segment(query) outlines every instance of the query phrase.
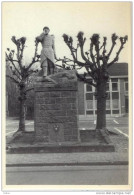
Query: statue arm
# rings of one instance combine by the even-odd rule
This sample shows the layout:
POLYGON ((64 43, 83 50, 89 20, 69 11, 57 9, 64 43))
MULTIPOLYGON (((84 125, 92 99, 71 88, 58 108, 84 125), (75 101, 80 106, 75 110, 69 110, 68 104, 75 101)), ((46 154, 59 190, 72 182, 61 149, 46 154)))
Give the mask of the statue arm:
POLYGON ((41 42, 43 40, 44 34, 45 33, 40 33, 42 34, 36 37, 36 41, 41 42))

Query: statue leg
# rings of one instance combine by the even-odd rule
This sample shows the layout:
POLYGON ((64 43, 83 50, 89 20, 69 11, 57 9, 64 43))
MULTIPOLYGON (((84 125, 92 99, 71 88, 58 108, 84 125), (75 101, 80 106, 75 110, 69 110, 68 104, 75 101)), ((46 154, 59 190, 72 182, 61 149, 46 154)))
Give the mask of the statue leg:
POLYGON ((44 61, 42 64, 43 75, 45 78, 48 74, 48 64, 47 59, 45 60, 44 61))
POLYGON ((54 66, 53 62, 48 59, 49 74, 51 74, 49 75, 54 74, 54 66))
POLYGON ((48 67, 48 75, 51 75, 50 63, 48 62, 51 60, 47 59, 48 67))

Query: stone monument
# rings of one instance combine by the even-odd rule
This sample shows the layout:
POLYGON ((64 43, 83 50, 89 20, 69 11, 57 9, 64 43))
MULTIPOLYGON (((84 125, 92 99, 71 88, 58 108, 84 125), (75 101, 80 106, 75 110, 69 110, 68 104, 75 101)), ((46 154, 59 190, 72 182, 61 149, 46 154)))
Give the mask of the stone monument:
POLYGON ((40 76, 36 81, 34 91, 35 89, 35 132, 36 142, 45 143, 51 143, 74 142, 79 142, 78 123, 78 88, 76 75, 74 71, 70 71, 64 70, 63 71, 49 76, 50 80, 52 80, 56 82, 44 81, 44 82, 40 80, 40 76))
POLYGON ((113 151, 115 150, 113 145, 106 145, 100 144, 100 140, 96 136, 95 131, 90 131, 88 130, 81 133, 78 129, 78 86, 76 74, 75 70, 62 70, 56 73, 55 72, 55 67, 54 58, 58 58, 56 56, 54 42, 54 37, 49 35, 49 31, 50 31, 48 27, 44 27, 43 32, 40 36, 36 37, 36 41, 42 43, 41 60, 42 75, 36 77, 34 85, 35 98, 34 107, 34 132, 24 132, 19 135, 19 134, 15 137, 9 142, 7 147, 7 151, 11 153, 22 152, 20 153, 33 152, 75 152, 102 151, 113 151), (96 145, 93 143, 97 140, 96 145))
POLYGON ((35 89, 35 133, 36 141, 43 143, 47 142, 51 143, 64 142, 75 142, 79 141, 78 128, 78 96, 77 92, 78 88, 77 83, 77 79, 74 71, 68 71, 64 70, 58 73, 54 74, 55 65, 54 58, 58 58, 56 56, 54 40, 54 36, 48 34, 50 30, 48 27, 44 27, 43 32, 40 36, 36 37, 36 41, 42 43, 41 59, 42 77, 38 77, 36 81, 34 91, 35 89))

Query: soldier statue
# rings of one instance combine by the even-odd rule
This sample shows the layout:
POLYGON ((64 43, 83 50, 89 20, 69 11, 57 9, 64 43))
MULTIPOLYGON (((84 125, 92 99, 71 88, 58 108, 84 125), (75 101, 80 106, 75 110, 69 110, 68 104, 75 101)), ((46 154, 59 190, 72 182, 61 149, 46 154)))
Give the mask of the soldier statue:
POLYGON ((57 59, 55 51, 54 35, 53 37, 53 35, 49 35, 50 30, 49 27, 45 27, 43 28, 43 32, 40 36, 36 37, 36 41, 39 42, 41 42, 42 46, 41 57, 41 67, 43 71, 43 77, 47 77, 49 75, 54 74, 55 63, 55 59, 57 59))

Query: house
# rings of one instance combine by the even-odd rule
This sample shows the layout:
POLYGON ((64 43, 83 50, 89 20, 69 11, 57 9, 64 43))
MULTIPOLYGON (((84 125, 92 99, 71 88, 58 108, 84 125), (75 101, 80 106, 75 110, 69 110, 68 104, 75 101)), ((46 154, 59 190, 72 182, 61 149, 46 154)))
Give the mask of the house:
MULTIPOLYGON (((106 112, 108 116, 121 116, 126 114, 127 112, 128 114, 128 64, 126 63, 117 63, 113 65, 108 69, 108 70, 110 77, 107 87, 107 92, 108 94, 106 102, 106 112)), ((79 114, 80 118, 92 116, 95 117, 95 116, 97 112, 96 107, 97 109, 97 102, 94 95, 95 89, 93 86, 86 84, 82 82, 79 82, 78 85, 78 104, 79 114)))

